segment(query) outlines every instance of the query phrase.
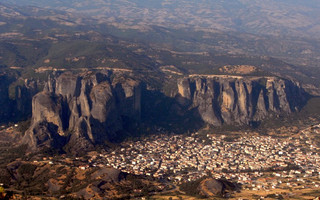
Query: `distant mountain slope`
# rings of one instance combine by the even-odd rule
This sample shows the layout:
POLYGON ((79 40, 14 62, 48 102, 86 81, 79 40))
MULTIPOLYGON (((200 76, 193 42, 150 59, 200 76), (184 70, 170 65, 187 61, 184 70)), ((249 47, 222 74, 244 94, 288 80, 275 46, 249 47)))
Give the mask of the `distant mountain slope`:
MULTIPOLYGON (((9 3, 19 2, 19 6, 0 2, 0 65, 2 69, 17 67, 28 68, 28 72, 21 73, 34 76, 33 70, 38 67, 42 71, 55 68, 66 69, 74 68, 81 69, 102 67, 131 69, 146 72, 152 71, 158 79, 164 74, 159 75, 160 68, 171 65, 186 74, 207 73, 205 74, 220 73, 219 68, 228 65, 252 65, 259 68, 261 72, 267 74, 272 73, 290 79, 295 79, 306 84, 319 85, 320 73, 320 41, 315 39, 307 39, 294 36, 272 36, 258 35, 233 31, 220 31, 218 26, 213 29, 190 26, 184 27, 176 26, 182 21, 178 21, 173 24, 167 23, 166 19, 157 25, 153 25, 153 18, 148 23, 133 16, 123 21, 118 20, 127 12, 144 7, 147 19, 149 15, 154 15, 152 9, 172 9, 178 6, 173 2, 159 5, 152 1, 142 5, 139 1, 121 1, 117 2, 99 1, 94 1, 94 5, 102 7, 95 9, 95 15, 89 13, 94 11, 92 6, 85 10, 83 1, 65 3, 61 1, 54 1, 44 6, 44 1, 24 1, 25 4, 32 4, 45 7, 24 6, 23 2, 13 1, 9 3), (106 15, 110 14, 119 16, 120 18, 98 17, 104 8, 109 9, 106 15), (70 5, 74 5, 74 9, 67 9, 70 5)), ((187 1, 183 9, 194 9, 197 4, 191 1, 187 1)), ((228 4, 226 8, 231 9, 242 7, 233 3, 228 4)), ((213 15, 209 13, 206 19, 211 20, 213 15)), ((201 2, 207 5, 218 2, 201 2)), ((191 18, 198 19, 194 16, 186 15, 191 18)), ((181 15, 178 20, 184 19, 181 15)), ((164 13, 162 17, 168 17, 164 13)))
MULTIPOLYGON (((13 0, 9 2, 19 5, 30 5, 67 11, 84 13, 104 21, 124 23, 128 25, 159 25, 175 27, 188 26, 203 28, 238 31, 258 34, 275 35, 290 35, 314 37, 319 38, 320 28, 319 17, 320 19, 320 5, 318 1, 314 0, 303 1, 301 0, 287 0, 283 1, 271 0, 266 1, 254 0, 235 0, 231 1, 205 0, 196 1, 190 0, 119 0, 115 1, 111 0, 81 0, 77 1, 57 0, 49 1, 43 0, 39 1, 33 0, 13 0)), ((0 2, 7 3, 7 1, 1 0, 0 2)))

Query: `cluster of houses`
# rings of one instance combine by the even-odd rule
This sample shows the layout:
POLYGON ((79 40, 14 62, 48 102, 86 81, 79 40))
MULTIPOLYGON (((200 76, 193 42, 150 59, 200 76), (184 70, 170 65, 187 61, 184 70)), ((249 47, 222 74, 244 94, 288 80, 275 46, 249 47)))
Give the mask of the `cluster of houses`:
MULTIPOLYGON (((82 170, 92 167, 112 167, 131 174, 152 176, 156 178, 165 178, 177 183, 196 180, 204 176, 210 175, 217 179, 224 178, 242 184, 244 189, 251 190, 271 190, 276 188, 289 189, 320 188, 320 149, 314 137, 320 134, 320 125, 316 125, 300 131, 290 137, 262 136, 251 134, 241 135, 230 140, 230 136, 221 135, 217 136, 209 134, 205 136, 205 139, 196 132, 190 136, 180 135, 168 135, 166 134, 154 135, 138 141, 130 141, 124 142, 117 148, 109 152, 99 153, 95 152, 89 159, 81 158, 75 158, 75 160, 68 158, 58 161, 68 165, 77 166, 82 170)), ((44 158, 42 162, 53 164, 53 158, 46 159, 44 158)))
POLYGON ((178 135, 171 136, 165 135, 157 135, 135 142, 124 142, 120 148, 109 153, 101 154, 92 162, 98 161, 105 165, 119 169, 125 172, 141 175, 145 175, 162 178, 167 178, 177 183, 188 181, 192 181, 209 174, 216 178, 225 178, 243 184, 245 188, 255 190, 264 190, 282 187, 308 187, 308 183, 314 187, 319 187, 320 183, 313 181, 308 181, 310 177, 314 177, 320 180, 320 156, 318 153, 320 149, 315 143, 310 135, 320 132, 320 126, 314 126, 310 128, 300 131, 300 136, 285 138, 266 136, 258 136, 250 135, 237 138, 232 141, 228 141, 224 135, 219 136, 207 135, 208 143, 198 137, 197 133, 190 136, 178 135))

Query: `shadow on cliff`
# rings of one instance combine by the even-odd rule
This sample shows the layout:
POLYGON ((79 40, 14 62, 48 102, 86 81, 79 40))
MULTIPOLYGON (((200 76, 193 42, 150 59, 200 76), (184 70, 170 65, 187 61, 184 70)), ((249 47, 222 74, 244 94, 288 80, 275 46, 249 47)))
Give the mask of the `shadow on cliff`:
POLYGON ((160 130, 163 133, 167 133, 182 134, 190 132, 194 132, 198 130, 204 126, 205 122, 202 120, 197 108, 194 108, 190 110, 186 107, 181 106, 178 102, 176 98, 167 96, 160 91, 156 90, 149 90, 143 85, 141 95, 141 111, 139 117, 131 117, 124 115, 121 116, 121 118, 123 129, 119 130, 112 134, 109 134, 107 140, 112 143, 118 143, 128 139, 139 138, 151 134, 159 133, 160 130))
POLYGON ((188 110, 188 106, 183 106, 179 103, 175 97, 171 97, 167 96, 158 90, 147 90, 145 85, 142 90, 142 94, 141 103, 142 104, 141 111, 141 122, 149 127, 160 128, 160 127, 177 134, 196 131, 205 125, 205 122, 202 120, 197 108, 189 109, 188 110))
POLYGON ((27 120, 31 118, 32 112, 32 98, 38 91, 38 89, 35 81, 31 81, 29 80, 24 83, 24 85, 17 85, 17 79, 16 75, 12 74, 0 74, 0 103, 1 107, 0 114, 0 123, 2 124, 11 123, 15 123, 27 120))

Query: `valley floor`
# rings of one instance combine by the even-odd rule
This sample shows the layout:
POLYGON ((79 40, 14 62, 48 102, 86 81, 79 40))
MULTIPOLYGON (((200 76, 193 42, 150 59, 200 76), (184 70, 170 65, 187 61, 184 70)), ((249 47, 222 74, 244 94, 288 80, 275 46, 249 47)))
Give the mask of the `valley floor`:
MULTIPOLYGON (((190 135, 156 134, 134 141, 126 141, 107 151, 103 150, 99 152, 93 151, 82 157, 34 155, 22 156, 23 149, 17 148, 11 151, 5 140, 4 134, 8 134, 14 139, 15 127, 9 127, 2 131, 2 150, 1 165, 11 172, 12 178, 21 180, 14 180, 10 182, 4 182, 8 189, 22 194, 27 190, 31 196, 37 193, 29 187, 33 185, 41 196, 56 196, 68 194, 78 197, 90 198, 108 194, 121 199, 122 191, 132 197, 141 197, 148 193, 153 199, 197 199, 193 194, 204 195, 199 186, 192 191, 185 190, 179 186, 187 182, 192 183, 204 177, 227 180, 241 185, 241 189, 237 191, 227 190, 222 192, 231 199, 313 199, 320 195, 320 165, 319 144, 320 124, 315 123, 309 126, 280 127, 280 133, 275 130, 262 134, 253 131, 243 132, 230 132, 222 135, 220 134, 204 132, 194 133, 190 135), (119 180, 118 176, 120 171, 140 177, 138 183, 135 178, 119 180), (50 177, 49 179, 39 179, 35 177, 40 174, 50 177), (104 183, 111 180, 117 180, 116 186, 104 183), (42 191, 39 183, 50 189, 46 192, 42 191), (104 193, 106 187, 112 187, 109 192, 104 193), (33 171, 32 175, 26 169, 33 171), (103 181, 104 187, 99 187, 103 181)), ((0 181, 4 181, 6 177, 1 177, 0 181)))

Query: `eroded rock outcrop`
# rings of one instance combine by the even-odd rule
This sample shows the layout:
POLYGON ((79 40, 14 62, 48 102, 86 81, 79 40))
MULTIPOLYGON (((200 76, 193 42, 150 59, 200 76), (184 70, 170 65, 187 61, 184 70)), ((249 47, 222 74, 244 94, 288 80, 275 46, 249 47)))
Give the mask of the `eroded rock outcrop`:
POLYGON ((2 123, 15 122, 19 121, 24 120, 31 116, 31 107, 32 109, 31 103, 32 97, 38 92, 38 88, 39 82, 34 80, 18 78, 11 74, 7 74, 3 73, 5 74, 0 74, 0 103, 1 107, 0 114, 0 122, 2 123))
POLYGON ((100 144, 108 140, 112 140, 117 137, 118 132, 123 129, 123 117, 131 118, 137 120, 140 115, 140 95, 141 97, 140 83, 132 79, 114 78, 112 81, 107 73, 86 73, 77 75, 67 72, 56 78, 50 77, 43 91, 34 96, 32 103, 32 123, 30 127, 23 138, 23 142, 28 144, 35 151, 40 145, 50 146, 49 143, 58 143, 53 138, 60 140, 59 144, 65 141, 69 148, 75 151, 82 149, 90 149, 96 144, 100 144), (46 130, 48 134, 44 134, 44 124, 50 125, 51 128, 46 130))
POLYGON ((0 75, 0 94, 1 98, 0 99, 0 103, 2 106, 1 110, 0 111, 0 118, 1 122, 6 121, 6 119, 10 118, 10 104, 11 102, 9 96, 8 89, 10 82, 8 79, 8 77, 4 75, 0 75))
POLYGON ((193 77, 185 78, 178 80, 178 93, 177 98, 180 105, 186 106, 197 109, 201 117, 205 122, 213 125, 230 124, 248 124, 260 121, 264 118, 282 113, 290 113, 299 110, 305 103, 307 99, 306 93, 295 82, 274 77, 248 77, 226 76, 195 76, 193 77))
POLYGON ((150 90, 141 82, 128 77, 102 72, 95 73, 91 72, 75 75, 70 72, 66 72, 57 77, 50 77, 43 91, 34 96, 32 102, 32 122, 23 139, 23 143, 28 143, 32 150, 37 150, 41 147, 53 147, 69 149, 74 152, 91 149, 97 144, 101 144, 107 141, 113 141, 119 137, 123 137, 123 130, 129 127, 131 132, 135 128, 141 118, 143 125, 150 127, 163 126, 163 124, 169 124, 168 128, 175 128, 179 130, 183 123, 190 124, 195 124, 195 126, 185 127, 195 131, 206 123, 216 126, 224 124, 241 125, 245 124, 249 125, 259 122, 265 118, 285 113, 290 113, 300 109, 306 102, 308 95, 294 82, 280 78, 270 77, 210 76, 196 76, 188 77, 178 80, 178 92, 171 97, 165 95, 158 90, 150 90))

